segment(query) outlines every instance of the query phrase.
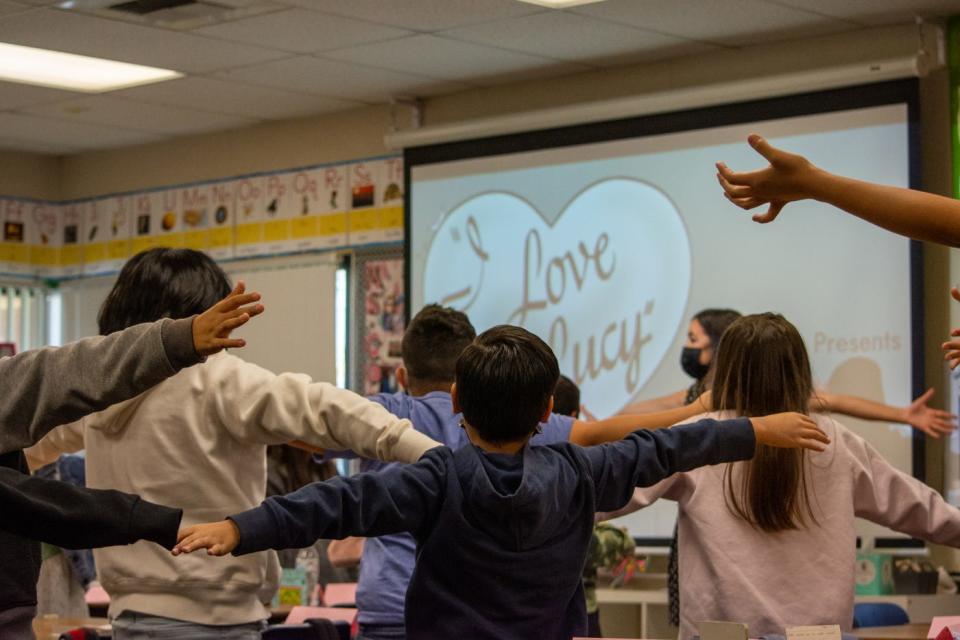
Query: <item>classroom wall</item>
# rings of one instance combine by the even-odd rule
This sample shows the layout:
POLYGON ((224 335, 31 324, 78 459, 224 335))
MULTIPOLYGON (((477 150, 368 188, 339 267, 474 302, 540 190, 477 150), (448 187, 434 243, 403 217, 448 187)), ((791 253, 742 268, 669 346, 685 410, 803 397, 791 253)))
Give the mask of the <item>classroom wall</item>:
POLYGON ((61 172, 61 161, 60 157, 24 152, 0 150, 0 195, 5 195, 46 200, 59 200, 61 196, 60 186, 61 172))
POLYGON ((383 144, 383 137, 390 125, 390 109, 386 106, 377 106, 327 115, 272 122, 246 128, 203 135, 180 137, 154 144, 84 153, 66 157, 62 161, 62 191, 64 199, 69 199, 221 178, 262 171, 278 170, 316 164, 339 162, 384 155, 389 152, 383 144))

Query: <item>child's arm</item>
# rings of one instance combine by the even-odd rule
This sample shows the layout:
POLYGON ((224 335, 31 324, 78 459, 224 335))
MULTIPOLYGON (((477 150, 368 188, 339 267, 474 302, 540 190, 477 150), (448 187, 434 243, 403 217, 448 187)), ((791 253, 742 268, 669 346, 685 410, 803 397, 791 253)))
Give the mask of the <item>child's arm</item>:
POLYGON ((757 443, 778 447, 802 447, 822 451, 829 439, 808 416, 796 413, 782 413, 769 416, 718 421, 710 419, 703 419, 693 424, 655 431, 639 430, 621 441, 583 450, 589 459, 597 491, 596 511, 612 511, 626 504, 636 486, 650 486, 678 472, 690 470, 700 466, 748 459, 752 457, 757 443))
POLYGON ((49 348, 27 351, 10 358, 0 359, 0 394, 0 453, 26 448, 36 442, 50 429, 135 396, 190 365, 223 348, 243 346, 243 340, 228 338, 231 331, 262 311, 261 305, 244 306, 259 300, 259 294, 243 294, 243 284, 239 283, 231 295, 201 315, 181 320, 163 320, 153 323, 137 325, 104 337, 92 337, 58 348, 49 348))
POLYGON ((154 542, 169 549, 175 544, 182 511, 158 505, 142 500, 137 496, 114 491, 88 489, 53 480, 29 476, 6 467, 0 467, 0 502, 3 506, 3 516, 0 520, 0 530, 70 549, 83 549, 130 544, 142 539, 154 542))
POLYGON ((209 401, 219 423, 241 441, 274 444, 296 442, 296 446, 312 451, 354 451, 360 456, 387 461, 416 462, 426 451, 440 444, 416 431, 409 420, 397 418, 380 405, 352 392, 324 382, 313 382, 307 375, 290 373, 276 374, 250 363, 241 362, 218 378, 215 393, 210 394, 209 401))
POLYGON ((930 408, 926 403, 935 395, 932 387, 912 402, 908 408, 896 407, 858 397, 818 391, 811 400, 811 411, 840 413, 846 415, 867 420, 909 424, 913 427, 935 438, 945 434, 950 434, 956 427, 956 417, 946 411, 930 408))
POLYGON ((830 204, 895 233, 917 239, 960 247, 960 202, 954 199, 919 191, 870 183, 834 175, 816 167, 804 157, 776 149, 760 136, 754 134, 748 137, 749 144, 771 164, 766 168, 749 172, 733 172, 722 163, 718 163, 718 178, 728 199, 736 205, 748 210, 765 204, 770 206, 765 213, 754 215, 753 220, 764 223, 773 221, 788 202, 811 198, 830 204))
POLYGON ((854 490, 854 507, 856 516, 869 520, 905 534, 940 544, 960 547, 960 510, 946 503, 939 493, 920 481, 894 468, 868 443, 847 431, 842 437, 853 458, 854 490))
POLYGON ((173 554, 187 553, 203 548, 211 555, 244 554, 267 549, 303 548, 321 538, 340 539, 352 536, 375 536, 404 532, 418 533, 434 521, 443 499, 446 468, 442 452, 438 450, 428 454, 416 464, 391 467, 377 473, 362 473, 348 478, 336 477, 324 482, 316 482, 288 495, 267 498, 261 506, 233 516, 224 521, 187 527, 180 532, 173 554))
POLYGON ((82 419, 68 425, 63 425, 50 431, 38 442, 24 451, 30 470, 35 471, 40 468, 56 461, 63 454, 74 453, 85 449, 84 436, 84 423, 86 419, 82 419))
POLYGON ((583 446, 591 446, 619 440, 640 429, 658 429, 672 426, 699 414, 710 412, 708 392, 690 404, 661 412, 635 415, 620 415, 594 422, 574 421, 569 436, 570 442, 583 446))
POLYGON ((619 411, 619 415, 624 415, 643 414, 674 409, 683 406, 687 394, 687 390, 681 390, 661 397, 635 402, 628 405, 619 411))

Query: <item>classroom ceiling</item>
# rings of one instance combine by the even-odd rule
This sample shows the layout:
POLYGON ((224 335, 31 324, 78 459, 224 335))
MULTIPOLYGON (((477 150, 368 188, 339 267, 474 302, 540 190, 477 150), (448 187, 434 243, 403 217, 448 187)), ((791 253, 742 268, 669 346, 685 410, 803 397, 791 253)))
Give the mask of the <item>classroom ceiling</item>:
POLYGON ((428 97, 473 88, 645 62, 716 50, 911 21, 916 14, 942 16, 960 12, 960 0, 609 0, 558 11, 515 0, 207 0, 151 17, 126 14, 105 8, 121 0, 73 0, 74 9, 60 9, 61 0, 0 0, 0 41, 178 70, 185 78, 95 96, 0 81, 0 148, 63 154, 151 142, 176 136, 242 127, 264 121, 331 112, 387 102, 394 96, 428 97))

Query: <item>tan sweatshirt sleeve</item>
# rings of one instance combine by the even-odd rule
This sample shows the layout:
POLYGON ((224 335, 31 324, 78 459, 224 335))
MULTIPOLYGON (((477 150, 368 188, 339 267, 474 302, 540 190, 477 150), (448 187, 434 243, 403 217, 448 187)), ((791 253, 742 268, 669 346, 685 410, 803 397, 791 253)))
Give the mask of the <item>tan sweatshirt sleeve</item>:
POLYGON ((894 468, 867 442, 847 431, 843 436, 843 441, 849 452, 852 465, 855 515, 914 537, 945 545, 960 547, 960 510, 947 504, 937 492, 922 482, 894 468))
POLYGON ((30 470, 34 471, 57 460, 63 454, 74 453, 84 449, 84 419, 79 421, 58 427, 49 432, 37 443, 24 451, 30 470))
POLYGON ((398 418, 379 405, 351 392, 327 383, 313 382, 307 375, 287 373, 277 375, 260 367, 228 355, 229 359, 217 364, 222 370, 216 375, 208 394, 212 414, 239 440, 270 444, 299 440, 318 448, 337 451, 352 450, 361 456, 387 461, 415 462, 428 450, 440 444, 415 430, 409 420, 398 418))

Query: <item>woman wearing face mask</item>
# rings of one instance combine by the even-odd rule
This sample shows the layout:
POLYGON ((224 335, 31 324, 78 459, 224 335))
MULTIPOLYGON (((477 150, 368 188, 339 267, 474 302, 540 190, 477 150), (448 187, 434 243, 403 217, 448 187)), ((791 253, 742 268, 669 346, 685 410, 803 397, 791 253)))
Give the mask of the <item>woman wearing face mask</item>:
MULTIPOLYGON (((742 315, 733 309, 711 308, 702 310, 693 316, 688 327, 687 338, 681 353, 680 363, 684 372, 695 381, 686 389, 664 396, 627 405, 620 413, 625 414, 643 413, 666 410, 690 404, 711 387, 712 370, 711 365, 721 338, 728 327, 742 315)), ((810 400, 810 410, 817 412, 833 412, 867 420, 908 424, 934 438, 951 433, 956 426, 956 417, 947 412, 926 406, 935 391, 931 388, 906 407, 896 407, 853 396, 830 393, 818 388, 810 400)), ((676 528, 675 529, 668 566, 668 584, 670 623, 678 627, 680 610, 676 528)))

